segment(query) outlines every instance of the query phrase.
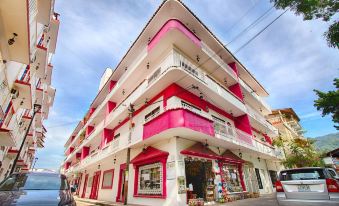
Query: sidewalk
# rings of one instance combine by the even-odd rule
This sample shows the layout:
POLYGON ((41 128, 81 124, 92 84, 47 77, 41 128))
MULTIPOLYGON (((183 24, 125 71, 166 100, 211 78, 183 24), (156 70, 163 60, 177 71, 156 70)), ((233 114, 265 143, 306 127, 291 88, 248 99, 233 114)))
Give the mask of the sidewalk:
MULTIPOLYGON (((275 198, 275 193, 267 195, 263 195, 258 198, 251 198, 242 200, 238 200, 233 202, 225 203, 220 204, 220 203, 213 204, 213 206, 249 206, 247 205, 256 206, 278 206, 277 202, 275 198)), ((92 206, 96 205, 107 206, 123 206, 123 204, 114 202, 104 201, 94 200, 85 198, 81 198, 74 196, 74 198, 77 202, 77 206, 92 206)), ((127 205, 130 206, 140 206, 142 205, 129 204, 127 205)))
MULTIPOLYGON (((92 206, 96 205, 105 206, 123 206, 123 203, 119 203, 107 201, 103 201, 90 199, 84 198, 80 198, 76 196, 74 196, 74 198, 77 204, 77 206, 92 206)), ((128 204, 128 206, 140 206, 142 205, 128 204)))

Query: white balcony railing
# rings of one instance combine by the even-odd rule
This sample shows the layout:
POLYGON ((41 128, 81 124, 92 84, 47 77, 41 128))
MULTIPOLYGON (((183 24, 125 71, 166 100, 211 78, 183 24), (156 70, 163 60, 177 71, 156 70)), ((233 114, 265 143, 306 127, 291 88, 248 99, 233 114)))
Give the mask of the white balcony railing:
POLYGON ((261 98, 263 97, 258 96, 254 91, 254 90, 247 85, 243 80, 239 79, 240 86, 241 84, 247 91, 248 92, 251 94, 254 99, 255 99, 263 106, 268 110, 271 111, 271 107, 261 98))
POLYGON ((202 43, 202 50, 211 58, 223 69, 235 80, 237 80, 237 76, 234 71, 230 68, 228 64, 227 64, 220 58, 218 54, 217 54, 204 43, 202 43))

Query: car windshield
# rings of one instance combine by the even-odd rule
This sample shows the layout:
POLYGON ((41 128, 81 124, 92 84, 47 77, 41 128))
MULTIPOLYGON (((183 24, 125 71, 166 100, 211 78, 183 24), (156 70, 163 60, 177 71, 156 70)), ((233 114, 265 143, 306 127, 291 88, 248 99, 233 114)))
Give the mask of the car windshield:
POLYGON ((63 176, 55 174, 13 174, 5 179, 0 185, 0 191, 7 191, 28 190, 65 190, 69 189, 69 187, 66 178, 63 176))
POLYGON ((296 170, 292 170, 282 171, 280 174, 280 179, 281 181, 296 180, 310 180, 321 179, 325 179, 325 177, 322 169, 294 169, 296 170))

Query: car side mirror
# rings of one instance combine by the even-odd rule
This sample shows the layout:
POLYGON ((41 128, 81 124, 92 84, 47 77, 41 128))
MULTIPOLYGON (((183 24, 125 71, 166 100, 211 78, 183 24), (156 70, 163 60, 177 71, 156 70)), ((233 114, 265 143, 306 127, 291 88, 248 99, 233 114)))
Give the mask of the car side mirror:
POLYGON ((71 191, 72 193, 76 192, 76 189, 73 187, 71 187, 71 191))

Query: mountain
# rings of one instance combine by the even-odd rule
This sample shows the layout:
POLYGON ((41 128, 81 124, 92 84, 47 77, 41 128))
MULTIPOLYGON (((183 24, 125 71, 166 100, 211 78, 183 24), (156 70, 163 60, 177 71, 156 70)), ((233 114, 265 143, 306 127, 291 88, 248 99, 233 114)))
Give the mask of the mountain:
POLYGON ((329 151, 333 150, 337 148, 339 148, 339 132, 335 133, 334 133, 318 137, 317 137, 313 139, 317 140, 314 144, 317 150, 318 149, 320 151, 329 151))

